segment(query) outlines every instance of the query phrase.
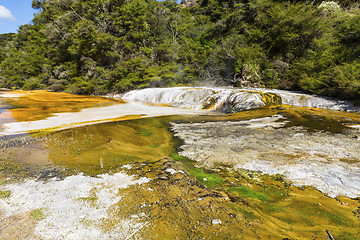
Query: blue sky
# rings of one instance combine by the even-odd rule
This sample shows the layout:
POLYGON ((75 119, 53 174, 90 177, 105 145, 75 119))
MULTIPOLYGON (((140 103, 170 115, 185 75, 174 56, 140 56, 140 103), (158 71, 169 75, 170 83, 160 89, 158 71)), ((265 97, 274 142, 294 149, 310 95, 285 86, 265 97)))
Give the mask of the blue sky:
POLYGON ((25 24, 30 23, 36 10, 32 9, 31 6, 32 0, 0 0, 0 34, 5 33, 9 33, 11 32, 16 33, 20 25, 24 25, 25 24))

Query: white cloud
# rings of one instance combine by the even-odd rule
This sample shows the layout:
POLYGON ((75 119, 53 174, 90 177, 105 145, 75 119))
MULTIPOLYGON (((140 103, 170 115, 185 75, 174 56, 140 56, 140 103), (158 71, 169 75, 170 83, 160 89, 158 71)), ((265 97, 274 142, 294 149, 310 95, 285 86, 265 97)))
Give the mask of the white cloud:
POLYGON ((11 20, 16 20, 14 16, 12 14, 10 10, 5 7, 0 5, 0 19, 11 20))

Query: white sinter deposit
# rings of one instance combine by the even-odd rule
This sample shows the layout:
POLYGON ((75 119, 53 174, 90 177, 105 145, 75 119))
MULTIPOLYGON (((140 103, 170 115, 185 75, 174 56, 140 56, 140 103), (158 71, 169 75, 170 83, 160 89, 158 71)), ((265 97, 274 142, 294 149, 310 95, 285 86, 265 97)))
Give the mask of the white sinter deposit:
POLYGON ((354 198, 360 197, 360 140, 351 135, 322 132, 308 132, 301 127, 281 128, 284 123, 281 116, 274 116, 246 121, 230 122, 180 123, 172 123, 172 128, 176 135, 184 141, 180 154, 197 161, 202 165, 215 168, 219 164, 228 164, 238 168, 260 171, 266 174, 282 174, 296 185, 306 185, 315 187, 329 196, 334 197, 342 195, 354 198))
POLYGON ((205 88, 207 87, 200 88, 178 87, 172 88, 151 88, 136 90, 120 95, 113 96, 129 102, 138 102, 158 104, 168 104, 175 107, 194 109, 198 110, 205 109, 217 110, 229 107, 236 108, 237 111, 260 107, 266 105, 261 101, 262 97, 260 93, 252 93, 247 91, 221 88, 205 88))
POLYGON ((80 239, 125 239, 142 227, 142 223, 129 219, 117 224, 112 231, 105 231, 101 229, 101 225, 108 216, 110 208, 120 200, 119 189, 128 187, 129 185, 146 183, 151 180, 147 178, 141 178, 136 180, 132 177, 122 173, 117 173, 112 175, 104 174, 97 177, 93 177, 78 175, 68 177, 63 180, 51 179, 46 182, 31 180, 25 182, 1 186, 1 191, 11 191, 10 197, 0 199, 0 211, 3 216, 8 217, 16 214, 38 210, 44 214, 43 218, 36 225, 34 234, 37 239, 67 239, 71 240, 80 239))
POLYGON ((201 109, 221 110, 230 111, 240 111, 265 106, 265 104, 262 100, 264 94, 271 94, 276 96, 281 99, 281 103, 296 106, 321 108, 348 111, 358 111, 359 109, 354 107, 351 103, 323 97, 295 92, 266 89, 248 89, 226 88, 218 88, 200 87, 196 88, 186 87, 175 87, 173 88, 149 88, 131 91, 124 94, 114 95, 113 97, 122 99, 129 102, 134 101, 146 103, 161 104, 168 104, 175 107, 187 108, 200 110, 201 109))

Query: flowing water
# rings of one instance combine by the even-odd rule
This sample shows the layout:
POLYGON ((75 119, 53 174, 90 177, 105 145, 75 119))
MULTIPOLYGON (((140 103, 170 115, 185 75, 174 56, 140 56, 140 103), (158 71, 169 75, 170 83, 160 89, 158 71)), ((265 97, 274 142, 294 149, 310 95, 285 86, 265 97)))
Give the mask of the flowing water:
POLYGON ((177 87, 175 88, 163 88, 151 89, 151 88, 133 91, 120 95, 113 95, 113 97, 122 99, 128 101, 135 101, 147 103, 162 104, 167 104, 173 106, 194 109, 200 109, 221 110, 227 112, 235 112, 245 110, 276 104, 283 104, 295 106, 318 108, 347 111, 360 111, 358 108, 347 102, 318 96, 279 90, 257 89, 244 89, 222 88, 201 88, 177 87))
POLYGON ((327 228, 339 239, 358 239, 360 226, 360 150, 359 109, 349 103, 317 96, 277 90, 218 88, 191 88, 179 87, 135 90, 124 94, 97 98, 42 92, 7 92, 2 95, 0 122, 1 171, 0 202, 0 223, 5 226, 0 232, 8 240, 15 232, 19 238, 42 239, 99 239, 176 239, 257 239, 311 239, 324 239, 327 228), (13 220, 21 218, 20 228, 10 227, 13 220), (66 222, 64 213, 71 210, 76 212, 66 222))

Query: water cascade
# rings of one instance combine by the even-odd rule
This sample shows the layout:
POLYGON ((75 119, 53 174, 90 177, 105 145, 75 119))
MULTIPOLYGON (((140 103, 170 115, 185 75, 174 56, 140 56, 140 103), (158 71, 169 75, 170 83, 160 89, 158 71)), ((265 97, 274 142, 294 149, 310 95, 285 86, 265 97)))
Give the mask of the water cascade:
POLYGON ((261 107, 271 104, 283 104, 304 107, 320 108, 345 111, 360 111, 350 103, 343 101, 312 95, 295 92, 284 91, 280 90, 258 89, 245 89, 223 88, 213 88, 203 87, 199 88, 183 87, 176 87, 174 88, 150 88, 131 91, 124 94, 113 95, 113 97, 122 99, 129 102, 135 101, 138 102, 156 104, 165 104, 176 107, 195 109, 218 110, 226 112, 234 112, 261 107))

